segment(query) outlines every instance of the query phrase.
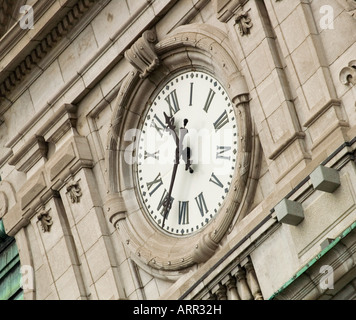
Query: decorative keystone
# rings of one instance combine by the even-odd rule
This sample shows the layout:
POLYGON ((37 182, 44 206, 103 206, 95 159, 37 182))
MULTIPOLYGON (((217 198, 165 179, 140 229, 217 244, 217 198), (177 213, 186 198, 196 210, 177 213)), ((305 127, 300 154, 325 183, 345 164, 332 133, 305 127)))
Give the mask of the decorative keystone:
POLYGON ((339 173, 336 169, 330 168, 321 165, 318 167, 311 173, 310 178, 312 183, 315 190, 318 190, 330 193, 333 193, 340 185, 340 178, 339 173))
POLYGON ((278 221, 282 223, 291 225, 296 226, 300 224, 303 221, 304 217, 304 211, 301 204, 295 201, 292 201, 287 199, 283 199, 275 208, 275 213, 276 211, 278 221))

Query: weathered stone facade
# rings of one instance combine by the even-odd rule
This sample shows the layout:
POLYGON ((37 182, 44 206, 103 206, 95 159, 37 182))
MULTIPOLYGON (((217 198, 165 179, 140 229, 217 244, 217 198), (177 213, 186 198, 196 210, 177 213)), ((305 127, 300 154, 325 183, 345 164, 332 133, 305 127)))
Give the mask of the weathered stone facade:
POLYGON ((8 235, 15 237, 22 266, 30 266, 35 278, 24 289, 24 299, 217 299, 221 300, 314 299, 351 299, 355 297, 356 199, 356 88, 356 5, 354 0, 59 0, 15 1, 11 8, 6 0, 0 3, 9 18, 0 18, 0 95, 0 215, 8 235), (234 105, 238 121, 240 142, 237 159, 236 177, 222 214, 202 232, 184 240, 171 239, 153 228, 143 215, 136 199, 131 167, 123 159, 131 142, 124 139, 126 130, 138 127, 150 98, 164 78, 181 70, 200 69, 209 71, 224 85, 234 105), (22 29, 17 21, 19 7, 25 4, 32 6, 34 14, 34 29, 22 29))

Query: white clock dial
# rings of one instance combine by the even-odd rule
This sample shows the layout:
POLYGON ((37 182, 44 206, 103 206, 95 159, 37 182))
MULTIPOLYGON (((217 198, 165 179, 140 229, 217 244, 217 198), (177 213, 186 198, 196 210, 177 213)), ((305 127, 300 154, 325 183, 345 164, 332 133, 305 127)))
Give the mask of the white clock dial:
POLYGON ((236 118, 233 105, 221 83, 208 73, 195 71, 190 71, 178 75, 163 86, 153 99, 144 118, 138 143, 138 159, 136 167, 137 188, 145 211, 151 221, 164 232, 178 236, 186 236, 197 232, 203 228, 217 215, 229 192, 235 169, 238 147, 238 131, 236 118))

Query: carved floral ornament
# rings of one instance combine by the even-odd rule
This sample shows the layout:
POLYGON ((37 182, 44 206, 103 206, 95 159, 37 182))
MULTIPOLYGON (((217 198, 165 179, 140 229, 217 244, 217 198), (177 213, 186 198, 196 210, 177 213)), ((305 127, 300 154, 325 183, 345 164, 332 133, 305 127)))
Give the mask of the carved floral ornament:
POLYGON ((66 187, 67 193, 67 195, 68 193, 72 203, 79 203, 80 199, 82 195, 81 189, 79 185, 79 181, 72 180, 68 182, 66 187))
POLYGON ((251 140, 253 135, 249 110, 249 96, 246 83, 233 57, 230 52, 226 34, 212 27, 205 25, 197 24, 177 28, 173 33, 153 46, 145 33, 125 56, 131 63, 134 69, 125 78, 120 90, 113 115, 109 135, 106 160, 107 172, 107 197, 105 203, 105 210, 111 223, 117 228, 122 240, 132 252, 132 258, 143 268, 151 272, 158 269, 160 274, 167 272, 166 276, 173 276, 175 271, 182 270, 195 264, 205 262, 213 255, 232 224, 242 218, 247 211, 246 207, 240 205, 253 188, 249 188, 251 154, 254 152, 251 140), (211 72, 226 83, 226 88, 239 116, 239 135, 241 139, 238 152, 238 171, 233 181, 233 191, 228 194, 229 201, 222 207, 219 216, 201 232, 174 242, 168 235, 156 230, 142 212, 140 203, 134 187, 135 181, 133 167, 125 161, 125 150, 130 143, 120 138, 126 131, 139 126, 139 115, 145 112, 146 105, 141 101, 148 101, 163 80, 176 72, 192 68, 205 70, 211 72), (151 60, 147 60, 147 55, 141 55, 142 62, 137 61, 139 55, 132 55, 142 47, 154 49, 153 54, 149 55, 151 60))
POLYGON ((52 218, 49 213, 49 210, 47 210, 47 211, 43 208, 37 216, 37 219, 40 223, 42 230, 44 233, 49 232, 53 224, 52 218))
POLYGON ((241 0, 214 0, 215 4, 218 18, 220 22, 226 23, 230 20, 233 19, 238 26, 241 36, 245 36, 250 34, 250 30, 253 26, 253 23, 249 13, 250 9, 246 10, 243 9, 245 2, 241 0))
POLYGON ((248 12, 242 11, 236 15, 235 21, 237 25, 238 24, 241 36, 247 35, 250 33, 250 29, 254 26, 253 25, 252 21, 248 12))

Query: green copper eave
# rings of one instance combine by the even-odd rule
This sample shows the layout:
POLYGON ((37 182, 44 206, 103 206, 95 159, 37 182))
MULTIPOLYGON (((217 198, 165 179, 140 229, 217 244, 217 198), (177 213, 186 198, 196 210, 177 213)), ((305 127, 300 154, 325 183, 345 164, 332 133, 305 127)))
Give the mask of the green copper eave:
POLYGON ((323 250, 316 256, 311 260, 301 269, 289 280, 276 292, 267 300, 272 300, 280 294, 289 286, 303 274, 318 261, 324 256, 333 248, 344 238, 353 231, 356 227, 356 222, 355 222, 334 240, 323 250))

